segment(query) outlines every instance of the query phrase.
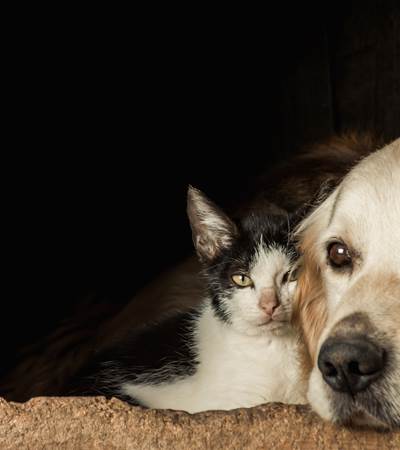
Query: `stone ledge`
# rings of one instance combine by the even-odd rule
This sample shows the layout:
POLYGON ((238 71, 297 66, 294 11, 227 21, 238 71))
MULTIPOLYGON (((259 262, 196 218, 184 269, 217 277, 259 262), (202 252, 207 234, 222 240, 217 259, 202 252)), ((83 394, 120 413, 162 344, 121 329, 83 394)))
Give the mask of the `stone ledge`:
POLYGON ((201 413, 193 415, 172 411, 148 410, 130 406, 116 399, 108 400, 102 397, 89 398, 57 397, 37 397, 25 403, 9 403, 0 398, 0 449, 181 449, 291 449, 377 449, 382 450, 400 448, 400 432, 379 432, 371 430, 359 430, 337 427, 321 420, 309 411, 307 407, 272 404, 249 409, 240 409, 227 412, 218 411, 201 413))

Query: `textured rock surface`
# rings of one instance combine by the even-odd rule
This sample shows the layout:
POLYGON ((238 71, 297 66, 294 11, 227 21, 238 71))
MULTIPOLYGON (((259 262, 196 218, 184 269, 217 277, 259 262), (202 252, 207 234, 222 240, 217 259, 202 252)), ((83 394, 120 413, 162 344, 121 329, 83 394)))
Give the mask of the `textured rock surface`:
POLYGON ((308 449, 377 449, 382 450, 400 448, 400 433, 340 428, 322 421, 308 411, 306 407, 271 405, 225 412, 209 412, 192 415, 180 412, 148 410, 131 407, 116 399, 108 400, 101 397, 95 398, 49 398, 44 397, 33 399, 25 404, 9 403, 0 399, 0 449, 7 449, 191 449, 308 449))

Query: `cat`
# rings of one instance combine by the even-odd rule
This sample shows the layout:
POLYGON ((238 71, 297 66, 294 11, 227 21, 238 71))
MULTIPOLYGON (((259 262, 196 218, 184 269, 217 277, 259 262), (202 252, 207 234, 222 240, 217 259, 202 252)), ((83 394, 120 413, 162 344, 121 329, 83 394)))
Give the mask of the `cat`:
POLYGON ((207 410, 227 410, 242 407, 249 407, 268 402, 305 403, 305 385, 301 379, 298 358, 299 338, 291 323, 291 298, 296 282, 292 268, 297 256, 290 238, 291 221, 286 212, 268 203, 266 208, 258 208, 239 220, 234 221, 200 191, 190 186, 188 193, 187 210, 196 251, 202 265, 206 293, 199 306, 187 312, 178 313, 155 324, 147 324, 97 358, 95 376, 87 379, 93 393, 117 396, 134 404, 153 408, 182 410, 192 413, 207 410))

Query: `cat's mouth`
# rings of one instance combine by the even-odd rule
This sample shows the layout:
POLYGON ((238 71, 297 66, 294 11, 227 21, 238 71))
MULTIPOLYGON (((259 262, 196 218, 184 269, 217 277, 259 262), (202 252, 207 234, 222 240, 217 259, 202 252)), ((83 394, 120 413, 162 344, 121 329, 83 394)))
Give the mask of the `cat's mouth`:
POLYGON ((281 321, 277 322, 272 320, 269 321, 264 323, 257 326, 258 333, 267 333, 269 336, 272 332, 272 334, 276 334, 281 335, 279 334, 285 333, 285 331, 289 325, 289 321, 281 321))
POLYGON ((289 321, 285 319, 283 317, 278 319, 270 318, 256 325, 259 327, 264 327, 268 326, 271 328, 277 328, 285 324, 289 323, 289 321))
POLYGON ((257 324, 257 327, 263 327, 270 324, 271 322, 271 320, 266 320, 268 321, 265 321, 261 323, 257 324))
POLYGON ((276 322, 288 322, 288 320, 287 313, 286 313, 282 311, 276 311, 278 312, 274 312, 272 316, 271 321, 276 322))
POLYGON ((269 329, 277 329, 289 323, 289 321, 288 316, 286 312, 281 310, 282 309, 278 309, 270 316, 264 317, 261 322, 257 324, 257 327, 265 327, 269 329))

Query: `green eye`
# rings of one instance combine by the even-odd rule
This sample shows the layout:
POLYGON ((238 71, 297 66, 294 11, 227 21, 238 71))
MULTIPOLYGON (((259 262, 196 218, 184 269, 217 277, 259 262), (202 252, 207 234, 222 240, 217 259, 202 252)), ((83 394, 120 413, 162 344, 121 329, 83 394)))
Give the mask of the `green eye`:
POLYGON ((233 274, 231 278, 232 280, 237 286, 242 287, 246 287, 253 286, 253 282, 249 276, 242 274, 233 274))

